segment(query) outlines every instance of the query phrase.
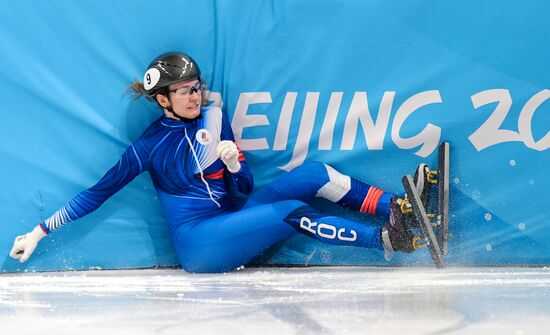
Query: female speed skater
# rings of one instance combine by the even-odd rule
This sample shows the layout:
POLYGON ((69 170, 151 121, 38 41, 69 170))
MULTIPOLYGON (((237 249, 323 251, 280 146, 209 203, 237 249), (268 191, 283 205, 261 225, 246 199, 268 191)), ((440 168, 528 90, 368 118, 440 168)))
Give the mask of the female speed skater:
MULTIPOLYGON (((298 233, 304 234, 326 243, 384 250, 389 253, 397 251, 411 253, 419 247, 418 239, 407 227, 411 214, 402 211, 402 198, 339 172, 327 164, 315 162, 307 162, 280 177, 261 190, 251 195, 241 207, 237 206, 230 188, 244 194, 250 194, 253 188, 253 179, 243 153, 237 148, 228 118, 218 107, 206 106, 205 87, 198 64, 185 53, 171 52, 160 55, 152 61, 145 72, 143 82, 134 82, 131 86, 134 92, 156 102, 165 113, 151 124, 133 144, 127 148, 118 162, 93 186, 77 195, 63 207, 28 233, 16 238, 10 256, 24 262, 31 256, 39 241, 67 223, 76 220, 93 211, 142 172, 149 171, 165 214, 180 265, 188 272, 227 272, 244 265, 273 245, 298 233), (385 217, 389 222, 380 228, 340 217, 321 213, 307 204, 316 197, 324 198, 348 209, 385 217)), ((418 190, 422 193, 426 164, 421 164, 416 172, 415 181, 418 190)))

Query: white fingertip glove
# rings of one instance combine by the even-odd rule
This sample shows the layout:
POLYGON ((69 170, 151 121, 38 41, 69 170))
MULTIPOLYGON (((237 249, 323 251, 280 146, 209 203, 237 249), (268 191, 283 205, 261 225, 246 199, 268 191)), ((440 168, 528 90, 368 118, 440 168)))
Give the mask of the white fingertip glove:
POLYGON ((238 149, 234 142, 226 140, 222 140, 224 141, 219 142, 216 148, 216 153, 227 167, 231 173, 235 173, 239 171, 241 167, 239 160, 238 162, 239 153, 238 149))
POLYGON ((39 225, 30 232, 24 235, 19 236, 15 239, 13 247, 10 253, 11 258, 18 259, 22 263, 28 260, 28 259, 32 254, 37 246, 38 242, 47 235, 39 225))

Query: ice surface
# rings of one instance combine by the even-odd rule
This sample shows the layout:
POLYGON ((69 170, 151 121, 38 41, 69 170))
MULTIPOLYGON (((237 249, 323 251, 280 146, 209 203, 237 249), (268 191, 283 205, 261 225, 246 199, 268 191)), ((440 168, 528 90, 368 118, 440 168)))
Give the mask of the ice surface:
POLYGON ((305 268, 254 268, 227 274, 190 274, 178 269, 160 270, 131 270, 9 274, 0 275, 0 334, 230 334, 492 334, 548 334, 550 327, 550 268, 452 268, 441 270, 426 268, 318 267, 305 268))

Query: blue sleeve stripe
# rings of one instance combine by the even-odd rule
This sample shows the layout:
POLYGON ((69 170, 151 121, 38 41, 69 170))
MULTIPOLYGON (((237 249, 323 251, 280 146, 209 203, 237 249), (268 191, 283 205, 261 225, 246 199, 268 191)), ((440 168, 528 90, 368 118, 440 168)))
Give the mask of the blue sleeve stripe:
POLYGON ((139 167, 138 173, 143 171, 143 167, 140 159, 133 145, 131 147, 134 154, 139 167))

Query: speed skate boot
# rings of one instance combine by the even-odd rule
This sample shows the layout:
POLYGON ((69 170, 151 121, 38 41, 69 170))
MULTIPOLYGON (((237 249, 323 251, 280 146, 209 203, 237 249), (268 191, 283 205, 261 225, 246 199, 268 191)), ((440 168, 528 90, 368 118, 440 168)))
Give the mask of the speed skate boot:
POLYGON ((416 169, 413 181, 415 185, 421 201, 426 211, 428 211, 431 192, 433 185, 437 183, 436 175, 438 171, 431 170, 426 163, 421 163, 416 169))
POLYGON ((391 200, 390 205, 390 212, 389 223, 382 228, 381 233, 385 254, 387 260, 391 259, 396 251, 411 253, 422 246, 421 237, 414 235, 408 227, 410 225, 414 222, 411 204, 403 197, 394 196, 391 200))

